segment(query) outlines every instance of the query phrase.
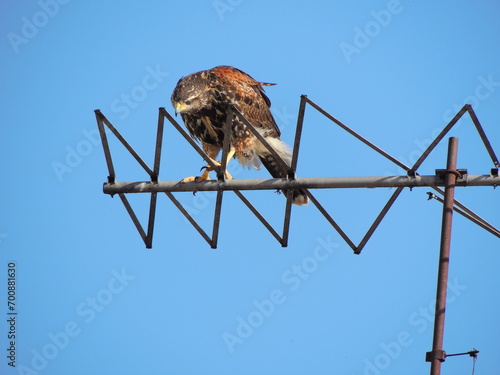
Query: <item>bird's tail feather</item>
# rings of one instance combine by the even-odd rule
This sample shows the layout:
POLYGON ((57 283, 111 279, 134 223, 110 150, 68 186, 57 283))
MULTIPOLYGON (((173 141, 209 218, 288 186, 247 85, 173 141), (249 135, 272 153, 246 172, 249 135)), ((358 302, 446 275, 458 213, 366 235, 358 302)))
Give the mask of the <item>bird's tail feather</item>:
MULTIPOLYGON (((261 150, 258 153, 260 160, 264 166, 274 178, 287 178, 287 170, 279 163, 278 163, 270 152, 266 150, 261 150)), ((265 140, 273 139, 269 143, 289 166, 291 162, 291 154, 288 146, 282 141, 276 138, 268 138, 265 140)), ((293 198, 292 203, 296 205, 308 205, 308 198, 306 192, 301 189, 293 189, 293 198)), ((286 189, 281 191, 286 195, 286 189)))

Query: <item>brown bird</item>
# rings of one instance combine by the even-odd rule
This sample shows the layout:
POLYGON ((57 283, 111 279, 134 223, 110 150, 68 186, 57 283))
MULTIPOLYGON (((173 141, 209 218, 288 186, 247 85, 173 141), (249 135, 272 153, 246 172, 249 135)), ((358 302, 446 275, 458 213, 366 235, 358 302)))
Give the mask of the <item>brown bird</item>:
MULTIPOLYGON (((230 137, 230 149, 227 162, 234 156, 241 165, 259 170, 262 163, 274 178, 287 178, 287 170, 275 160, 273 156, 237 116, 233 116, 230 134, 224 134, 224 127, 227 115, 231 105, 241 112, 252 126, 256 129, 283 160, 289 166, 291 162, 291 156, 290 147, 280 139, 280 131, 270 111, 271 102, 264 92, 263 86, 271 86, 275 84, 259 82, 246 73, 236 68, 229 66, 218 66, 211 69, 194 73, 180 79, 172 94, 171 101, 176 113, 180 113, 187 129, 192 137, 201 141, 202 148, 213 161, 219 166, 215 159, 222 147, 225 135, 230 137)), ((305 205, 309 202, 305 191, 297 189, 293 191, 293 203, 297 205, 305 205)), ((211 169, 207 167, 201 177, 186 177, 182 182, 207 180, 211 169)), ((228 172, 225 177, 231 178, 228 172)))

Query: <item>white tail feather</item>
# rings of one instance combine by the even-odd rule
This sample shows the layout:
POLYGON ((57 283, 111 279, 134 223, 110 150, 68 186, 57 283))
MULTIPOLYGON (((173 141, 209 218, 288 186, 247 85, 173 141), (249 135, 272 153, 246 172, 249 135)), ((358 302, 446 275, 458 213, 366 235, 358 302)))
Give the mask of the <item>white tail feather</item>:
MULTIPOLYGON (((277 138, 269 137, 264 138, 269 144, 276 152, 287 164, 287 165, 291 165, 291 161, 292 155, 291 150, 289 145, 277 138)), ((263 157, 269 153, 268 149, 261 143, 259 141, 255 148, 258 155, 263 157)))
MULTIPOLYGON (((256 144, 254 149, 250 155, 246 155, 237 154, 235 155, 238 161, 242 166, 250 168, 251 167, 259 171, 261 167, 261 162, 260 157, 264 157, 270 153, 265 146, 260 142, 256 141, 256 144)), ((286 143, 277 138, 269 137, 264 138, 269 144, 284 161, 289 165, 291 164, 291 156, 292 156, 290 148, 286 143)))

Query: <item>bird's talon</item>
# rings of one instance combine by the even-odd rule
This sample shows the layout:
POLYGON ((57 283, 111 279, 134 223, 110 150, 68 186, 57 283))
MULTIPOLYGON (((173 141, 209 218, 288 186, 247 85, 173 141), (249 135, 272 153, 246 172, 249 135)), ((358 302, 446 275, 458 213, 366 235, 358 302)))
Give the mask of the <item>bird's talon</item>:
POLYGON ((192 176, 184 178, 181 181, 181 183, 186 183, 194 181, 196 181, 196 177, 192 176))
POLYGON ((181 183, 197 182, 205 181, 210 179, 209 173, 206 171, 200 176, 192 176, 184 178, 181 181, 181 183))
POLYGON ((206 181, 211 180, 209 176, 205 176, 201 175, 203 176, 196 176, 194 180, 196 182, 206 181))

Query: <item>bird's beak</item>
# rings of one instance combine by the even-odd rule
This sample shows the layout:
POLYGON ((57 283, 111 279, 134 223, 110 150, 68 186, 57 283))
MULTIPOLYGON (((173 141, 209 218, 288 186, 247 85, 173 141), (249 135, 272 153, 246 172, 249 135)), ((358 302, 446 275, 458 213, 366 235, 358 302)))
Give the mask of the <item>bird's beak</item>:
POLYGON ((179 102, 176 102, 174 105, 176 115, 181 112, 187 109, 187 107, 186 105, 179 102))

